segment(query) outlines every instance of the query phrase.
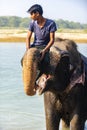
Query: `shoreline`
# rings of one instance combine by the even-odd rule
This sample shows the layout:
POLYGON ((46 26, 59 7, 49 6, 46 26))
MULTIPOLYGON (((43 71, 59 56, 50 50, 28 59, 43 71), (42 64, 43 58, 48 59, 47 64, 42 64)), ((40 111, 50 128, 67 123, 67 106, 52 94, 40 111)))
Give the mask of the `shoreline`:
MULTIPOLYGON (((25 29, 0 29, 0 42, 17 42, 15 43, 20 42, 22 42, 20 43, 26 42, 27 30, 25 29)), ((60 38, 74 40, 75 42, 82 43, 87 43, 87 33, 84 33, 80 31, 79 32, 75 32, 79 30, 73 30, 75 31, 71 30, 65 30, 62 32, 56 32, 55 34, 55 38, 59 38, 58 37, 60 38)), ((31 41, 33 41, 33 36, 32 39, 31 41)))
MULTIPOLYGON (((19 42, 23 43, 26 42, 26 37, 19 37, 13 36, 15 37, 4 37, 0 38, 0 43, 3 42, 3 43, 6 42, 4 43, 9 42, 15 42, 15 43, 19 42)), ((87 38, 82 38, 78 37, 80 38, 72 37, 74 38, 70 37, 64 37, 66 36, 62 37, 58 37, 60 38, 74 40, 75 42, 82 43, 87 43, 87 38)), ((57 36, 56 38, 58 38, 57 36)), ((33 42, 33 39, 32 40, 33 42)))

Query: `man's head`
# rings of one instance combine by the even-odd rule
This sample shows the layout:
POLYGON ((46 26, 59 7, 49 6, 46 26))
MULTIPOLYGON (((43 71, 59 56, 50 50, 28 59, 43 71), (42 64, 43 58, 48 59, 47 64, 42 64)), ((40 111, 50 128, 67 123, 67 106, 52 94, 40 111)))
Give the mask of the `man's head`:
POLYGON ((26 11, 32 15, 34 13, 39 13, 41 16, 43 14, 43 10, 41 6, 41 5, 36 4, 32 6, 27 10, 29 11, 26 11))

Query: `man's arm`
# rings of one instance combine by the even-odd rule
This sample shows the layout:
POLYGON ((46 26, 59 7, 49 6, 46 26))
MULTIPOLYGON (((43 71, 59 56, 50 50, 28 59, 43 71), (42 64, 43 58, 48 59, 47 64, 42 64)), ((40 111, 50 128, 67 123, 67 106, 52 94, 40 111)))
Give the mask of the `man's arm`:
POLYGON ((41 60, 42 60, 45 54, 50 48, 54 43, 55 39, 55 32, 51 32, 50 35, 50 40, 46 47, 40 52, 42 53, 41 60))
POLYGON ((26 49, 27 51, 30 47, 30 43, 32 35, 32 32, 30 31, 28 31, 26 39, 26 49))

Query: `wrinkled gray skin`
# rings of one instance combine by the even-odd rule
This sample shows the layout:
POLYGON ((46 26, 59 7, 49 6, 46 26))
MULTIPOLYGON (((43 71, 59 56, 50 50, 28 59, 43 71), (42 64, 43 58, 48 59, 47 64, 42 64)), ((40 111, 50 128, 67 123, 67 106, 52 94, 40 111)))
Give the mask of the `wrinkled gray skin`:
MULTIPOLYGON (((27 52, 23 58, 22 65, 23 63, 23 74, 25 73, 25 78, 23 78, 25 91, 27 95, 34 95, 37 90, 38 95, 44 93, 45 115, 46 113, 46 130, 59 130, 60 119, 61 120, 62 118, 62 130, 69 130, 67 129, 74 130, 84 130, 84 124, 87 118, 87 84, 86 79, 84 85, 82 84, 76 84, 72 87, 70 87, 70 80, 72 76, 73 71, 76 67, 78 70, 78 72, 76 76, 80 76, 82 71, 81 62, 81 57, 78 51, 77 50, 76 44, 73 41, 65 39, 66 40, 60 39, 57 40, 57 41, 51 49, 50 52, 50 62, 49 66, 45 66, 45 63, 41 64, 40 65, 40 60, 38 60, 40 54, 39 50, 35 49, 35 52, 31 61, 37 66, 34 66, 34 71, 33 75, 29 75, 30 77, 26 76, 26 74, 25 72, 27 67, 25 67, 29 65, 27 63, 29 59, 29 58, 26 59, 26 55, 28 56, 27 52), (34 77, 33 86, 31 82, 31 85, 29 80, 31 76, 32 76, 34 77), (30 85, 29 86, 25 83, 27 80, 30 85), (39 75, 38 77, 38 73, 37 69, 38 70, 40 71, 39 75), (31 91, 33 87, 34 91, 31 91), (62 52, 61 51, 61 50, 65 52, 64 53, 62 52), (28 88, 30 89, 25 89, 28 88)), ((30 70, 31 69, 29 69, 28 74, 30 70)))

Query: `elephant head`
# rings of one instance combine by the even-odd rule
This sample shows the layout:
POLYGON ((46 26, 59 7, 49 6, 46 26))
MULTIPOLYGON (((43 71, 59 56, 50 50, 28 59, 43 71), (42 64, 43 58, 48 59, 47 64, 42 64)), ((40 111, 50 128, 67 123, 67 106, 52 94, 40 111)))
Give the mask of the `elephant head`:
MULTIPOLYGON (((58 61, 60 56, 59 54, 54 53, 50 52, 50 57, 54 59, 51 61, 51 66, 50 64, 48 69, 47 66, 44 61, 45 60, 41 61, 40 60, 40 55, 41 57, 40 50, 36 48, 30 48, 24 55, 22 59, 22 70, 23 80, 24 86, 24 90, 26 94, 31 96, 36 94, 36 90, 40 89, 39 88, 38 84, 37 83, 37 79, 38 75, 42 75, 40 74, 45 73, 46 77, 45 76, 46 80, 50 79, 50 76, 51 78, 53 74, 56 66, 57 64, 56 60, 57 61, 58 61)), ((42 92, 43 90, 45 88, 42 88, 42 92)))
POLYGON ((46 67, 45 62, 42 66, 40 59, 40 50, 36 48, 30 48, 25 54, 23 58, 22 65, 23 63, 23 75, 24 89, 26 94, 29 95, 35 95, 37 90, 39 94, 41 94, 45 91, 53 86, 54 86, 54 90, 57 91, 55 90, 63 91, 65 87, 69 84, 70 80, 70 76, 73 69, 74 68, 80 64, 80 57, 75 44, 70 40, 62 40, 64 39, 57 41, 51 48, 49 53, 50 57, 50 63, 48 69, 47 66, 46 67), (38 72, 40 71, 39 78, 37 78, 38 76, 38 72))

